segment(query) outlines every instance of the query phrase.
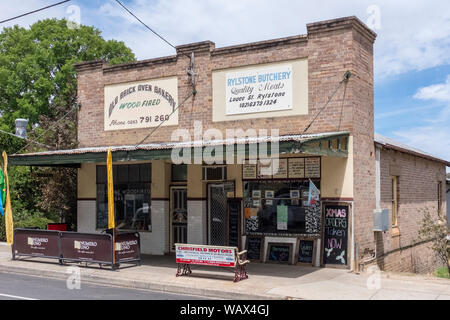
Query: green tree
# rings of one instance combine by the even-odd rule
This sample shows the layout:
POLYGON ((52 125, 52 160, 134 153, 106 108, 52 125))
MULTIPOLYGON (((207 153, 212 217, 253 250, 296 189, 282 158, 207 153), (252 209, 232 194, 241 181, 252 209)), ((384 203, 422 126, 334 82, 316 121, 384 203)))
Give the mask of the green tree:
POLYGON ((428 209, 422 209, 421 212, 423 216, 419 231, 419 240, 424 241, 430 241, 430 246, 434 253, 435 253, 438 260, 442 265, 447 267, 448 272, 450 275, 450 242, 447 237, 448 235, 447 221, 446 217, 441 217, 437 209, 433 208, 433 209, 426 208, 428 209))
MULTIPOLYGON (((76 29, 68 28, 66 19, 47 19, 35 23, 27 29, 17 26, 6 28, 0 33, 0 129, 13 133, 15 129, 14 121, 18 118, 29 119, 28 130, 30 139, 35 140, 57 149, 69 149, 77 146, 77 134, 76 112, 68 113, 77 107, 77 80, 74 64, 81 61, 103 60, 111 64, 116 64, 134 61, 135 57, 132 51, 122 42, 103 39, 99 30, 90 26, 81 26, 76 29), (67 115, 62 121, 56 121, 67 115)), ((36 215, 53 220, 57 217, 67 218, 74 215, 76 200, 76 169, 34 168, 19 168, 9 167, 12 198, 15 220, 36 215)), ((0 151, 5 150, 9 154, 26 151, 37 151, 44 150, 42 146, 32 144, 24 149, 26 143, 22 140, 0 133, 0 151)))

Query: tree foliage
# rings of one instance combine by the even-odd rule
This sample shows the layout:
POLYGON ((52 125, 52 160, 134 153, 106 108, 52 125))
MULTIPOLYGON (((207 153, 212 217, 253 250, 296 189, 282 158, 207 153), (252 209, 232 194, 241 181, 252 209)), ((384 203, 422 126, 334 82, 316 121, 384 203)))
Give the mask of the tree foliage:
POLYGON ((439 261, 442 265, 447 266, 450 275, 450 242, 447 237, 448 235, 448 231, 446 218, 442 219, 439 214, 438 210, 434 208, 432 209, 427 208, 421 210, 423 217, 420 227, 419 234, 419 239, 422 241, 430 241, 431 245, 431 248, 436 255, 439 261))
MULTIPOLYGON (((113 64, 135 61, 134 53, 122 42, 102 39, 100 30, 90 26, 81 26, 76 29, 68 28, 66 19, 47 19, 35 23, 27 29, 17 26, 6 28, 0 33, 0 129, 14 134, 15 119, 24 118, 29 120, 28 129, 30 139, 35 140, 57 149, 68 149, 77 147, 77 134, 76 111, 72 112, 61 121, 56 122, 77 106, 77 80, 74 64, 81 61, 103 60, 113 64)), ((14 217, 16 221, 27 216, 41 214, 42 218, 53 220, 58 216, 65 218, 76 212, 76 170, 70 169, 38 168, 19 168, 9 167, 14 217)), ((27 144, 23 140, 0 133, 0 151, 4 150, 10 155, 18 152, 46 150, 34 143, 22 150, 27 144)))

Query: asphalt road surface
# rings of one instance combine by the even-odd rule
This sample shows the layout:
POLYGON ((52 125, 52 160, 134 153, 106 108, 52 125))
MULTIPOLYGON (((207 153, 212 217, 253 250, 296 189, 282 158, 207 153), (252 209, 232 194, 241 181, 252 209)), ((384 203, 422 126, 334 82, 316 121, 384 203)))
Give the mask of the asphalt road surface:
POLYGON ((0 300, 206 300, 207 298, 192 296, 151 291, 129 289, 91 284, 81 282, 80 289, 68 289, 66 281, 64 280, 51 279, 21 275, 4 273, 0 273, 0 300))

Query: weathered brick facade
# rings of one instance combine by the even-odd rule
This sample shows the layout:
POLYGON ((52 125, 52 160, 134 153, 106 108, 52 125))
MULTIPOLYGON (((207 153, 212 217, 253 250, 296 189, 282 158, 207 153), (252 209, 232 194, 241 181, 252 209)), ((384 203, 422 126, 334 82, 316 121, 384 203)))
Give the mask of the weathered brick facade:
MULTIPOLYGON (((344 103, 342 105, 343 87, 337 92, 336 97, 321 114, 307 133, 329 132, 347 130, 353 133, 355 124, 358 132, 363 130, 368 139, 373 136, 373 84, 372 47, 375 35, 355 18, 347 18, 308 25, 308 35, 287 38, 217 49, 211 41, 177 47, 177 56, 162 58, 115 66, 109 66, 99 62, 92 62, 78 65, 78 99, 82 106, 79 116, 79 126, 78 131, 79 147, 84 147, 135 144, 148 134, 149 130, 131 130, 111 132, 104 132, 104 108, 103 91, 105 85, 174 76, 178 77, 180 103, 192 90, 186 74, 190 59, 184 54, 195 53, 196 70, 199 74, 196 97, 190 99, 180 110, 178 127, 192 130, 194 120, 202 121, 205 128, 213 127, 224 131, 232 127, 262 129, 280 128, 280 135, 300 133, 325 104, 329 97, 336 88, 348 69, 353 75, 349 82, 344 103), (219 123, 212 123, 212 71, 229 68, 292 60, 307 57, 309 70, 309 116, 260 119, 256 120, 219 123)), ((177 127, 161 127, 146 143, 171 141, 172 131, 177 127)))
MULTIPOLYGON (((382 148, 381 153, 381 207, 389 209, 392 214, 392 176, 398 176, 398 229, 391 227, 388 232, 376 235, 377 245, 377 263, 381 269, 403 272, 410 272, 425 273, 432 272, 437 268, 438 264, 433 253, 430 249, 430 244, 421 242, 418 234, 423 216, 421 210, 428 209, 436 213, 438 205, 438 182, 441 182, 441 195, 445 194, 445 166, 441 163, 414 155, 390 149, 382 148)), ((442 213, 446 213, 446 203, 442 198, 442 213)))
POLYGON ((324 106, 343 78, 346 71, 350 71, 352 75, 346 86, 341 86, 334 98, 315 120, 308 133, 349 131, 352 138, 353 184, 353 199, 345 199, 352 202, 354 241, 359 247, 358 255, 361 259, 368 256, 377 248, 379 265, 387 270, 428 272, 433 266, 425 249, 419 247, 401 251, 403 247, 409 246, 415 239, 419 217, 416 209, 436 202, 436 188, 431 186, 442 175, 445 189, 445 164, 408 155, 384 150, 382 154, 382 207, 390 208, 390 189, 389 166, 394 163, 402 168, 400 179, 400 236, 395 238, 390 234, 380 235, 373 232, 373 211, 376 207, 376 178, 374 132, 373 45, 376 35, 355 17, 351 17, 309 24, 305 35, 216 49, 214 43, 208 41, 177 47, 177 55, 114 66, 110 66, 100 61, 78 64, 78 99, 82 106, 78 116, 79 121, 78 130, 79 148, 88 147, 131 145, 138 143, 150 133, 149 129, 114 131, 104 131, 104 85, 177 76, 178 80, 178 102, 182 101, 193 91, 186 73, 190 61, 188 57, 194 51, 196 71, 199 75, 196 88, 197 94, 186 102, 179 111, 179 125, 175 127, 161 127, 145 143, 170 141, 173 130, 179 128, 193 130, 194 121, 202 121, 204 130, 214 127, 224 133, 229 128, 280 129, 280 135, 301 133, 324 106), (308 115, 302 116, 243 120, 239 121, 213 122, 213 90, 212 79, 213 71, 246 66, 294 60, 303 58, 308 60, 308 115))

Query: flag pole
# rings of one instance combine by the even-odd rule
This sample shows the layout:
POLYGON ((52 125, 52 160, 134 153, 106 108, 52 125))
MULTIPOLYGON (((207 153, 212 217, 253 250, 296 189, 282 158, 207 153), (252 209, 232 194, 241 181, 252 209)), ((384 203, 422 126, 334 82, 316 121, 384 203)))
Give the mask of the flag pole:
POLYGON ((108 229, 112 229, 112 233, 113 255, 113 270, 115 266, 115 239, 115 224, 114 201, 113 172, 112 163, 112 149, 110 147, 107 154, 107 178, 108 200, 108 229))
POLYGON ((8 163, 8 157, 5 151, 3 151, 3 172, 5 177, 6 183, 6 190, 5 213, 5 223, 7 242, 8 244, 12 245, 14 241, 14 235, 13 216, 11 204, 10 193, 8 173, 7 169, 8 163))

